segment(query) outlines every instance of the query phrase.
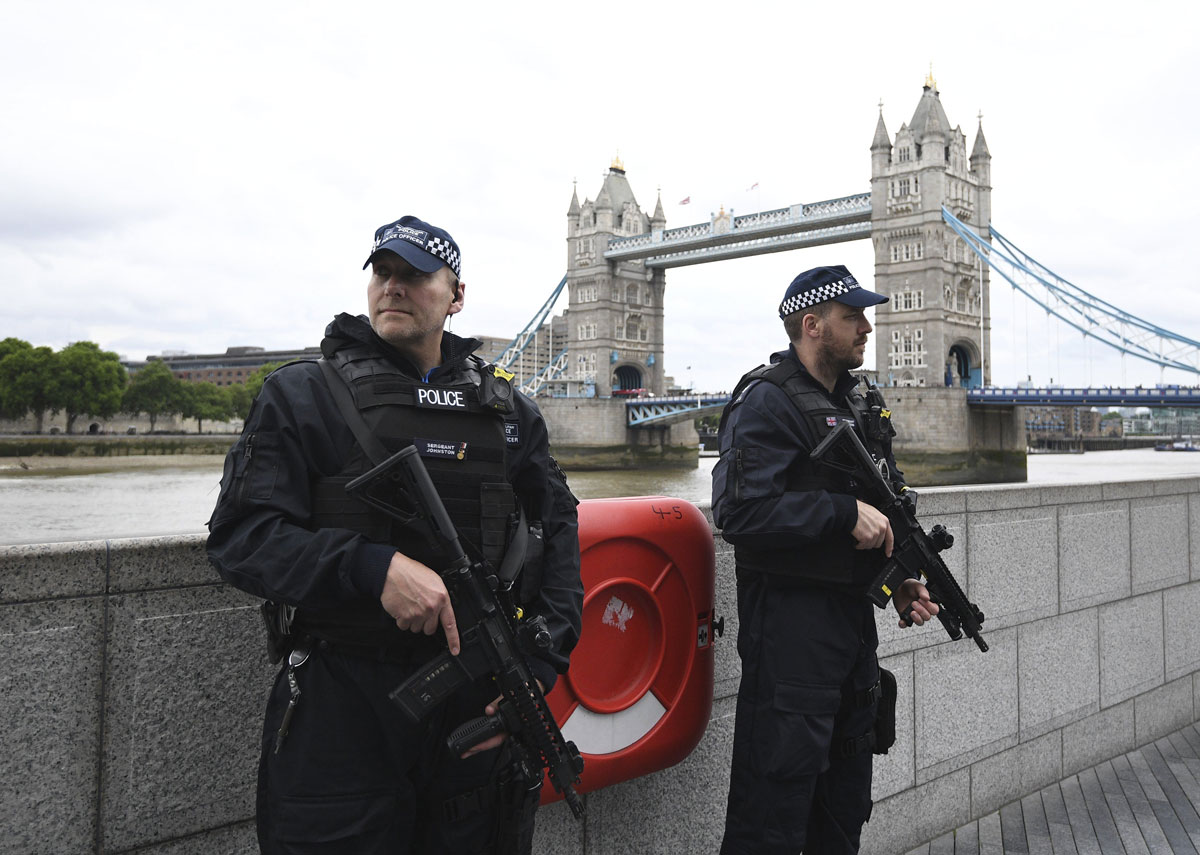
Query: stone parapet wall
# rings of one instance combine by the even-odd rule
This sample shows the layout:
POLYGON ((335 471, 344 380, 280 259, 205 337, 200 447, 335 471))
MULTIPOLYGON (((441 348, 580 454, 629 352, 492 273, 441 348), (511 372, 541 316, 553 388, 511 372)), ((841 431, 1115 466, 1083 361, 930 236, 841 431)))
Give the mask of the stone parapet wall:
POLYGON ((5 667, 0 671, 1 777, 10 784, 0 789, 0 817, 4 817, 0 853, 170 852, 174 855, 218 851, 255 852, 250 824, 260 716, 272 671, 266 662, 255 600, 219 582, 205 557, 202 535, 0 548, 0 634, 6 641, 5 667), (223 844, 232 833, 237 843, 223 844))
MULTIPOLYGON (((924 490, 919 507, 924 524, 944 523, 957 540, 945 560, 987 616, 984 633, 992 649, 984 655, 969 641, 951 643, 939 624, 901 632, 891 613, 879 613, 882 662, 898 675, 898 744, 876 763, 874 820, 865 828, 864 853, 896 854, 1061 778, 1177 729, 1199 717, 1200 694, 1200 478, 1103 485, 963 487, 924 490)), ((42 851, 51 839, 55 853, 151 853, 155 855, 256 852, 252 821, 260 716, 272 670, 266 663, 256 601, 220 583, 205 559, 202 536, 0 548, 0 633, 6 641, 0 695, 2 721, 0 854, 42 851)), ((726 617, 726 635, 717 641, 714 705, 707 733, 694 753, 676 767, 586 795, 587 819, 578 825, 561 803, 542 809, 535 852, 567 855, 715 851, 721 837, 738 672, 732 549, 718 538, 717 615, 726 617)))

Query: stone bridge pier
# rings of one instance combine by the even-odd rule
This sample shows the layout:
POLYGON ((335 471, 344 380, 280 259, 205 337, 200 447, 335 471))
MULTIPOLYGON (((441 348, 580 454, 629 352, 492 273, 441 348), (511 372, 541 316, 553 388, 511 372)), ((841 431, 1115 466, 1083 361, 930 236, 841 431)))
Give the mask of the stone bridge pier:
POLYGON ((649 466, 695 468, 698 461, 699 436, 692 419, 660 427, 631 428, 626 426, 626 407, 623 399, 541 398, 537 400, 548 425, 552 453, 565 469, 578 471, 592 469, 634 469, 649 466))

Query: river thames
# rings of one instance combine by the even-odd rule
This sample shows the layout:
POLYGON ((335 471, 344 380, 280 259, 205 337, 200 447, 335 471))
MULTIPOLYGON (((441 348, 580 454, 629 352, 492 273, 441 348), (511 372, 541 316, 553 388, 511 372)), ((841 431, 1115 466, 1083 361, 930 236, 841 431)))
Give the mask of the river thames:
MULTIPOLYGON (((144 536, 203 533, 218 492, 222 458, 191 458, 188 466, 173 466, 162 458, 155 458, 151 467, 99 473, 35 474, 9 466, 0 476, 0 545, 111 539, 144 536)), ((1030 484, 1060 484, 1153 479, 1182 475, 1200 476, 1200 453, 1166 453, 1145 449, 1058 455, 1029 455, 1028 474, 1030 484)), ((716 458, 701 458, 699 468, 687 470, 647 470, 568 473, 571 488, 580 499, 663 494, 703 505, 710 501, 710 474, 716 458)))

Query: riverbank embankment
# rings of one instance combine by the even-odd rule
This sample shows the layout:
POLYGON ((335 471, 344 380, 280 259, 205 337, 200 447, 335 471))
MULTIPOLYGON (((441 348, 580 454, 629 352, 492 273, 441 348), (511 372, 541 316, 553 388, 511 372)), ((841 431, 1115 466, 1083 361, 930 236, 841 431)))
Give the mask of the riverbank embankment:
POLYGON ((0 476, 92 474, 161 468, 165 465, 175 468, 219 467, 221 460, 237 437, 229 434, 208 435, 160 435, 138 436, 99 435, 77 436, 34 436, 20 435, 0 436, 0 476))

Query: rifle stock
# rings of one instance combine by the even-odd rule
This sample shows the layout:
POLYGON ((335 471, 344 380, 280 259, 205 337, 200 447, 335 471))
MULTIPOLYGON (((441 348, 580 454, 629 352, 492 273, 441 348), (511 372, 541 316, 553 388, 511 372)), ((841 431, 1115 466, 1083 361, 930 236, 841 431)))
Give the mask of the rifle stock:
MULTIPOLYGON (((414 721, 419 721, 459 688, 484 676, 492 676, 501 695, 496 718, 477 718, 459 727, 446 742, 458 754, 505 729, 527 770, 540 778, 542 769, 579 819, 584 809, 575 788, 584 763, 574 743, 565 741, 537 681, 528 669, 514 625, 518 617, 497 593, 498 581, 483 564, 474 564, 464 552, 456 530, 415 447, 410 445, 347 485, 347 492, 405 524, 420 523, 443 562, 442 572, 460 630, 461 651, 457 657, 446 651, 417 671, 388 696, 414 721)), ((538 618, 522 627, 521 636, 543 647, 551 641, 542 619, 538 618)))
POLYGON ((938 618, 952 640, 958 640, 966 633, 984 653, 989 649, 979 630, 985 618, 981 610, 968 599, 939 554, 953 545, 953 536, 942 526, 936 525, 927 533, 916 518, 914 495, 906 488, 897 496, 881 468, 858 438, 852 423, 843 421, 832 430, 809 456, 814 462, 850 474, 864 492, 867 501, 887 516, 894 536, 893 552, 867 591, 869 598, 880 608, 884 608, 897 588, 908 578, 923 578, 932 598, 939 606, 938 618))

